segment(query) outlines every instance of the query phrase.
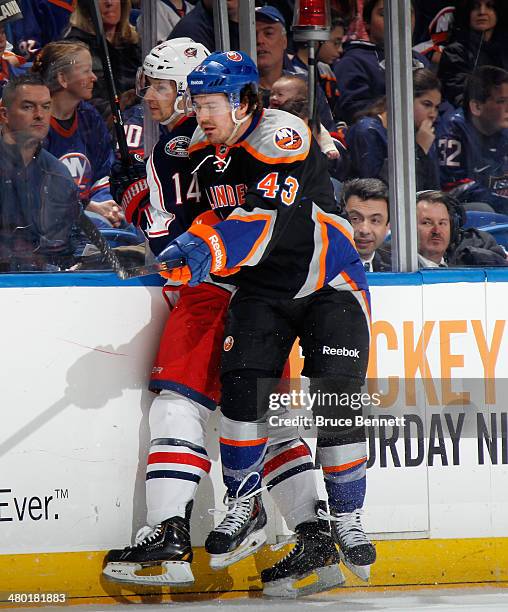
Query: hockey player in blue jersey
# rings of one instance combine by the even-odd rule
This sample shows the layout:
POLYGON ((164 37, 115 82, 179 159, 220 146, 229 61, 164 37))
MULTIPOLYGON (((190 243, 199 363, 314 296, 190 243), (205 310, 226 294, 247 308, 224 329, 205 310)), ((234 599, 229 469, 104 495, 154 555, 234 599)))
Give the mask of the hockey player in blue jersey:
POLYGON ((78 187, 82 204, 87 211, 99 214, 116 227, 120 226, 124 219, 121 209, 113 199, 109 187, 109 176, 113 155, 113 147, 110 135, 102 118, 92 105, 87 102, 91 97, 96 77, 92 70, 92 59, 87 46, 80 42, 72 41, 51 42, 38 54, 31 71, 40 73, 47 83, 52 95, 52 114, 49 133, 44 146, 48 150, 65 164, 78 187))
MULTIPOLYGON (((238 288, 230 304, 222 356, 221 458, 229 505, 225 518, 208 536, 205 547, 217 563, 254 542, 265 521, 260 491, 263 460, 268 442, 266 408, 295 338, 299 336, 305 359, 304 375, 311 378, 311 391, 355 393, 362 385, 368 361, 370 308, 365 274, 354 245, 351 226, 339 216, 324 160, 306 125, 299 118, 277 110, 263 110, 257 95, 258 76, 254 63, 243 53, 232 51, 213 54, 188 76, 189 89, 199 125, 188 150, 209 206, 222 221, 212 226, 205 223, 193 226, 159 255, 160 262, 182 257, 187 265, 173 271, 172 278, 187 280, 191 286, 198 286, 210 273, 227 276, 238 288)), ((325 426, 318 428, 318 457, 323 468, 331 513, 316 512, 296 525, 295 545, 288 555, 261 573, 265 594, 295 596, 294 581, 317 573, 317 589, 326 589, 341 582, 337 552, 318 517, 331 519, 333 536, 348 564, 365 569, 375 560, 375 550, 365 536, 360 519, 365 492, 366 448, 364 427, 340 428, 325 419, 325 426)), ((342 417, 350 408, 331 407, 329 415, 339 411, 342 417)))
POLYGON ((454 189, 457 198, 462 202, 481 202, 489 204, 498 213, 508 214, 508 72, 500 68, 489 66, 483 66, 473 73, 468 79, 462 108, 447 115, 440 125, 438 136, 442 188, 446 191, 454 189))

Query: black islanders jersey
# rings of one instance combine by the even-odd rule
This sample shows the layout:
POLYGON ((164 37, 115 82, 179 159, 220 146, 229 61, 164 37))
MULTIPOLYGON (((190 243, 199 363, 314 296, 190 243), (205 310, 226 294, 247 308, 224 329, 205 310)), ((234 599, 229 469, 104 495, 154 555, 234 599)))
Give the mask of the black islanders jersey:
POLYGON ((230 280, 244 289, 273 297, 298 298, 312 294, 325 285, 358 292, 367 311, 366 277, 354 244, 352 228, 349 223, 339 216, 325 159, 305 123, 297 117, 283 111, 269 109, 253 117, 250 127, 240 141, 231 146, 210 144, 202 130, 198 127, 188 148, 194 173, 198 175, 202 201, 208 205, 222 221, 215 226, 222 236, 226 251, 228 269, 240 267, 240 271, 230 280))

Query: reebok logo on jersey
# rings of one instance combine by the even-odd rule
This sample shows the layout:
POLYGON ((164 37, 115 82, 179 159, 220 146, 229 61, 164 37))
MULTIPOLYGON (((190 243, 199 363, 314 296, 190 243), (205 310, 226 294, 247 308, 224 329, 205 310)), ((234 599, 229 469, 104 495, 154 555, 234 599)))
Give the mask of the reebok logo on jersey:
POLYGON ((331 347, 324 345, 323 347, 322 354, 327 355, 332 355, 348 357, 356 358, 360 357, 359 353, 359 349, 349 349, 345 347, 341 347, 339 348, 335 347, 331 347))
POLYGON ((216 271, 220 271, 223 267, 223 256, 224 256, 218 237, 215 235, 211 235, 209 240, 213 254, 213 267, 212 272, 216 271))

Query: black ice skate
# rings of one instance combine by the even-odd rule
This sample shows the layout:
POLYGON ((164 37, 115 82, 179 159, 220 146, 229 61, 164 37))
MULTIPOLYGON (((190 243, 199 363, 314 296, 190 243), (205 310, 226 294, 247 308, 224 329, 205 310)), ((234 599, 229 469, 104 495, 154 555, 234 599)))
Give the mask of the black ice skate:
POLYGON ((346 566, 351 571, 363 581, 368 581, 370 578, 370 566, 376 561, 376 550, 365 534, 361 522, 362 509, 357 509, 350 513, 336 513, 332 512, 328 517, 330 519, 332 534, 335 541, 339 546, 341 558, 346 566))
POLYGON ((190 565, 193 557, 190 539, 190 530, 189 523, 191 503, 188 503, 186 513, 186 518, 176 516, 166 520, 153 528, 146 527, 138 532, 136 543, 121 550, 111 550, 107 555, 105 560, 107 564, 103 571, 104 576, 109 580, 128 583, 156 585, 186 586, 193 583, 194 579, 190 565), (144 573, 137 573, 145 568, 161 566, 164 573, 155 575, 144 573))
POLYGON ((317 522, 307 522, 296 526, 296 543, 289 553, 272 567, 261 571, 261 579, 263 583, 263 593, 268 596, 293 598, 329 590, 344 584, 345 579, 339 567, 340 558, 333 540, 328 530, 323 530, 321 524, 317 522), (298 588, 295 583, 313 574, 317 575, 317 580, 307 586, 298 588))
POLYGON ((205 549, 211 555, 210 564, 211 569, 221 569, 229 566, 257 551, 266 542, 266 535, 264 530, 267 520, 266 514, 261 499, 259 491, 256 495, 250 495, 226 502, 229 507, 223 520, 208 536, 205 543, 205 549))

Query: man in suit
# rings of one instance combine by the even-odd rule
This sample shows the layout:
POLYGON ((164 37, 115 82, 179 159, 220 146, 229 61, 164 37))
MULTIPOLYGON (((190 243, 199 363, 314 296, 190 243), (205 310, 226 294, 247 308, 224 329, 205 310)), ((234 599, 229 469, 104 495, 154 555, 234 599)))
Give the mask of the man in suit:
POLYGON ((382 181, 375 178, 358 178, 346 182, 343 189, 342 198, 344 208, 353 227, 355 243, 366 272, 382 272, 391 271, 391 255, 389 250, 380 248, 390 230, 389 217, 389 205, 388 186, 382 181))

